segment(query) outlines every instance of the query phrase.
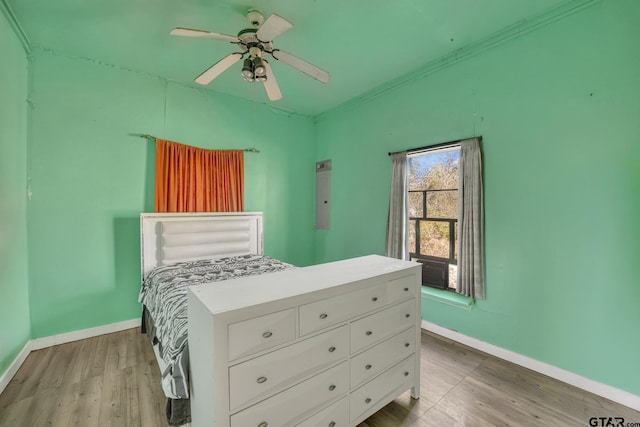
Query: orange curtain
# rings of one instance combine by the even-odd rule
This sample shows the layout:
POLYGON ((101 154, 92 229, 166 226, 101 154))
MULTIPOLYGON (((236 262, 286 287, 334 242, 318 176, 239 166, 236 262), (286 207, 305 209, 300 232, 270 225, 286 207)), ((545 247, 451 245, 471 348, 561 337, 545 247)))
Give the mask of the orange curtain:
POLYGON ((156 144, 155 207, 155 212, 239 212, 244 210, 244 152, 240 150, 208 150, 168 141, 157 139, 156 144))

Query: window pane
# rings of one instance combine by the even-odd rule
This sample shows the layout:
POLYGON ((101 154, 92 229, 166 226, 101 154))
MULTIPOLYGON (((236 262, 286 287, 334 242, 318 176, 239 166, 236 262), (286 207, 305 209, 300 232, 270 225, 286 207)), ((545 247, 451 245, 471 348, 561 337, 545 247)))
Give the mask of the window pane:
POLYGON ((408 184, 409 190, 442 189, 458 189, 458 163, 460 152, 460 147, 454 147, 408 157, 408 184))
POLYGON ((452 191, 427 192, 427 217, 432 218, 448 218, 450 219, 457 218, 458 202, 458 193, 457 189, 452 191))
POLYGON ((423 193, 419 192, 409 192, 409 217, 424 217, 423 208, 423 193))
POLYGON ((449 264, 449 280, 448 287, 455 290, 456 289, 457 279, 457 265, 451 264, 449 264))
POLYGON ((416 221, 414 220, 410 220, 409 223, 409 252, 414 253, 416 250, 416 240, 415 225, 416 221))
POLYGON ((408 190, 423 190, 424 186, 423 182, 427 171, 425 167, 423 167, 423 156, 419 156, 415 157, 408 157, 408 168, 407 172, 408 176, 408 190))
POLYGON ((449 222, 433 221, 420 221, 420 253, 427 255, 449 259, 449 222))

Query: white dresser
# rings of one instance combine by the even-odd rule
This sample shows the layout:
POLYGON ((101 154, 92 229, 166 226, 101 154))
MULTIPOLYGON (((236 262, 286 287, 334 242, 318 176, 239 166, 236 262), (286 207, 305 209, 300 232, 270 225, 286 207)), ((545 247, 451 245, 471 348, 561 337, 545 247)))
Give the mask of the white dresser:
POLYGON ((419 264, 374 255, 348 260, 199 286, 191 287, 188 295, 192 425, 224 427, 338 427, 355 426, 408 389, 416 399, 420 390, 420 280, 421 268, 419 264))

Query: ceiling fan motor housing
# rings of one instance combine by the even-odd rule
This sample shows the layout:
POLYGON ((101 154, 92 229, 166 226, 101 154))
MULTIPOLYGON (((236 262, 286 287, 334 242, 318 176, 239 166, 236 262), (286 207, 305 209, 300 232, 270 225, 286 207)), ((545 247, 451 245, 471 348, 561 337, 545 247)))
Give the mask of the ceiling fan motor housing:
POLYGON ((241 43, 247 45, 258 42, 258 39, 256 35, 257 30, 252 28, 248 28, 240 31, 237 36, 241 43))
POLYGON ((249 52, 251 57, 262 56, 263 53, 272 51, 272 46, 270 42, 263 42, 258 39, 256 33, 257 33, 256 29, 249 28, 241 30, 238 34, 238 38, 240 41, 239 46, 241 46, 243 52, 249 52))

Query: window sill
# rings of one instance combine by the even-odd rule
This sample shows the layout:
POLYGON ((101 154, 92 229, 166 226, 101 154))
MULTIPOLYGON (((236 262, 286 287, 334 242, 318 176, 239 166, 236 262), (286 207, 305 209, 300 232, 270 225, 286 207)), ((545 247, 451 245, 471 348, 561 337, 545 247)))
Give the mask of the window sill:
POLYGON ((471 310, 475 302, 475 299, 461 295, 451 291, 442 290, 423 286, 421 291, 422 297, 428 299, 450 305, 456 307, 468 310, 471 310))

